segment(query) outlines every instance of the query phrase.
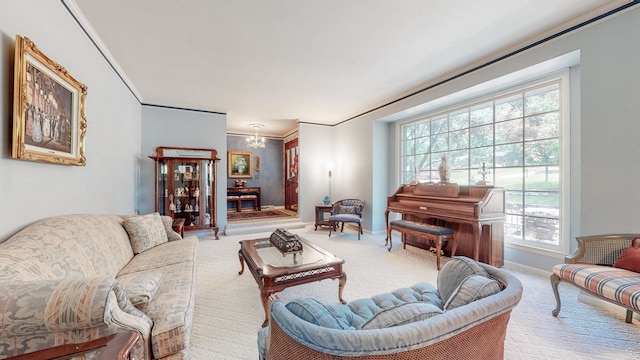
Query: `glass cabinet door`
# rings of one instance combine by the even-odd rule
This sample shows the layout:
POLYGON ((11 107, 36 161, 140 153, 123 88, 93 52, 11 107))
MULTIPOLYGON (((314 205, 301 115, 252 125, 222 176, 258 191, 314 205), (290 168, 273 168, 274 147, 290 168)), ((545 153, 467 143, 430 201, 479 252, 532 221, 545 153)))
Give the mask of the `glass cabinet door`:
POLYGON ((169 190, 169 186, 167 172, 167 164, 163 162, 159 162, 157 165, 157 171, 156 178, 157 182, 156 187, 156 197, 157 211, 162 215, 169 215, 169 202, 173 200, 173 193, 169 190))
POLYGON ((199 227, 201 223, 200 218, 201 203, 200 198, 200 184, 201 176, 198 162, 194 161, 173 161, 173 166, 172 168, 174 184, 174 196, 173 203, 169 204, 170 209, 174 211, 174 218, 185 218, 185 226, 192 226, 199 227))

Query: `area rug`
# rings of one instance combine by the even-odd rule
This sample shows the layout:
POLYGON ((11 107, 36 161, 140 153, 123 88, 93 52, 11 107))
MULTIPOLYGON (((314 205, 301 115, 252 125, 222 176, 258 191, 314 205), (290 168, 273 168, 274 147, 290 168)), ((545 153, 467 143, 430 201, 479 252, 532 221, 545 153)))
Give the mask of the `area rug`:
POLYGON ((235 221, 250 220, 272 218, 291 217, 295 217, 295 213, 282 209, 267 209, 269 210, 255 211, 229 212, 227 212, 227 221, 235 221))
MULTIPOLYGON (((557 318, 551 315, 555 302, 549 279, 549 273, 508 264, 504 267, 522 281, 524 290, 521 302, 513 311, 509 322, 505 344, 505 360, 522 360, 577 359, 582 360, 637 359, 640 352, 640 324, 637 319, 631 324, 624 323, 624 311, 615 314, 579 301, 577 288, 561 284, 562 310, 557 318)), ((239 236, 221 236, 219 241, 201 237, 199 247, 195 307, 190 347, 192 360, 234 360, 257 359, 257 333, 264 318, 258 285, 249 270, 238 276, 240 265, 237 254, 239 247, 238 241, 258 237, 254 234, 239 236)), ((326 229, 315 231, 313 225, 291 231, 317 244, 324 249, 345 260, 344 269, 348 276, 343 298, 348 301, 385 292, 421 281, 435 283, 437 276, 435 255, 425 250, 397 245, 389 253, 384 245, 384 235, 364 234, 359 242, 355 233, 340 233, 329 237, 326 229)), ((277 295, 285 301, 309 296, 329 304, 338 304, 338 281, 324 280, 285 289, 277 295)))

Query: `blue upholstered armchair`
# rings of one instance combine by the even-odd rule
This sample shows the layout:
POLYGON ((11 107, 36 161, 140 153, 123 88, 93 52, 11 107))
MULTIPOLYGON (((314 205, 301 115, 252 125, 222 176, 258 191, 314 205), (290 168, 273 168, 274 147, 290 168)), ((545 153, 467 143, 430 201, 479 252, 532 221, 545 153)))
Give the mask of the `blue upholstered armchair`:
POLYGON ((332 226, 330 226, 329 236, 331 236, 331 231, 341 223, 341 232, 343 232, 345 222, 358 223, 358 238, 360 241, 360 235, 363 234, 362 227, 362 213, 365 203, 365 201, 358 199, 343 199, 335 201, 332 205, 332 210, 328 221, 332 222, 332 226))

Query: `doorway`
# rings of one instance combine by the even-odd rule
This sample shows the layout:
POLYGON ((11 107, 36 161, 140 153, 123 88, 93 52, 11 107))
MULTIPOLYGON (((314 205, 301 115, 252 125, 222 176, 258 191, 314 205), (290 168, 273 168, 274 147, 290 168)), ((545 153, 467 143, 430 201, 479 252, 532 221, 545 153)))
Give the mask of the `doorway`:
POLYGON ((298 210, 298 171, 299 167, 298 165, 299 153, 298 138, 285 142, 284 147, 284 165, 285 179, 284 183, 285 201, 285 209, 297 212, 298 210))

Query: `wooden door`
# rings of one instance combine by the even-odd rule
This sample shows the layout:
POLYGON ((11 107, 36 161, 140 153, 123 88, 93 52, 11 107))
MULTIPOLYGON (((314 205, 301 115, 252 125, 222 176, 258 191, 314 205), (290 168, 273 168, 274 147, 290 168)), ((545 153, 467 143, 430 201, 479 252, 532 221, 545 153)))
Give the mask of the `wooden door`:
POLYGON ((284 181, 285 203, 285 208, 294 211, 298 212, 298 171, 299 167, 298 160, 299 158, 298 153, 299 149, 298 144, 298 139, 296 138, 290 141, 289 141, 284 144, 284 175, 285 183, 284 181))

